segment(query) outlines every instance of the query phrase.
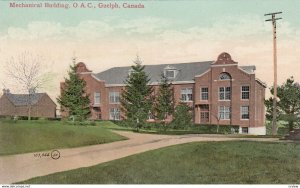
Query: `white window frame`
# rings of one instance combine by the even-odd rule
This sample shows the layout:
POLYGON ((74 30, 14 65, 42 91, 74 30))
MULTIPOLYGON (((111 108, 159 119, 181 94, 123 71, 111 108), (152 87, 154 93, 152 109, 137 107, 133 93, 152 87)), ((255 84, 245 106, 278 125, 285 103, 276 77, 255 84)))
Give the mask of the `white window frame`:
POLYGON ((112 104, 119 104, 120 102, 120 92, 114 92, 116 91, 112 92, 109 92, 109 103, 112 104))
POLYGON ((250 116, 249 115, 249 110, 250 110, 249 106, 241 106, 240 111, 241 117, 240 115, 241 120, 249 120, 250 116), (248 118, 243 118, 243 115, 248 115, 248 118))
POLYGON ((181 100, 183 102, 192 102, 193 100, 193 89, 191 88, 181 88, 181 100), (182 96, 185 95, 185 101, 184 98, 182 96), (191 98, 189 98, 189 95, 191 95, 191 98))
POLYGON ((231 99, 231 87, 229 86, 221 86, 223 87, 219 87, 219 97, 218 95, 219 101, 230 101, 231 99), (223 100, 221 97, 221 93, 223 93, 223 100), (223 91, 220 91, 221 88, 223 88, 223 91), (229 96, 229 98, 228 100, 226 96, 229 96), (229 91, 227 91, 227 88, 229 88, 229 91))
POLYGON ((229 106, 219 106, 218 115, 219 119, 222 120, 230 120, 231 116, 231 110, 229 106))
POLYGON ((169 78, 170 79, 174 79, 176 76, 176 70, 167 70, 169 69, 165 70, 165 77, 169 78), (172 76, 168 76, 168 72, 173 72, 173 76, 171 77, 172 76))
POLYGON ((200 90, 200 100, 206 101, 209 100, 209 88, 207 87, 201 87, 200 90), (203 99, 203 94, 206 94, 207 96, 207 98, 205 99, 203 99), (203 92, 202 89, 207 89, 207 91, 203 92))
POLYGON ((241 100, 245 100, 249 100, 250 98, 250 86, 246 85, 242 85, 244 86, 241 86, 241 100), (245 98, 243 98, 243 93, 248 93, 248 98, 243 99, 245 98), (248 87, 249 90, 247 91, 243 91, 243 87, 248 87))
POLYGON ((120 120, 120 109, 118 108, 110 108, 109 115, 109 119, 112 120, 120 120))
POLYGON ((94 92, 94 104, 100 104, 101 102, 101 93, 99 92, 94 92), (99 99, 99 102, 96 100, 99 99))

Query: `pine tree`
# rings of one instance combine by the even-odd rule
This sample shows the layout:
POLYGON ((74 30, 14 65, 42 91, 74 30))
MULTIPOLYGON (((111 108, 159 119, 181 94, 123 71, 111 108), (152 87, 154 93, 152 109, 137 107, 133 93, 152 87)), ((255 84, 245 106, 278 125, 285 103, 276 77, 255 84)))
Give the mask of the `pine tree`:
POLYGON ((62 106, 62 110, 68 111, 69 117, 73 117, 73 120, 82 121, 86 119, 90 113, 90 109, 89 106, 90 102, 89 97, 85 92, 85 90, 86 82, 82 79, 79 76, 76 72, 76 66, 74 61, 73 65, 70 65, 70 70, 68 73, 68 77, 70 78, 65 78, 65 83, 64 88, 61 95, 57 99, 58 103, 62 106))
MULTIPOLYGON (((295 82, 293 77, 291 77, 286 80, 286 82, 281 85, 278 86, 277 91, 277 98, 278 96, 279 100, 277 103, 277 120, 282 120, 287 122, 287 125, 290 131, 299 126, 300 122, 300 115, 300 84, 296 82, 295 82)), ((271 121, 273 117, 272 110, 273 112, 273 97, 271 97, 267 100, 265 100, 265 104, 267 108, 266 118, 271 121)), ((272 86, 271 90, 271 94, 274 94, 274 89, 272 86)))
POLYGON ((155 110, 157 118, 161 121, 165 129, 167 124, 166 120, 168 116, 173 115, 174 109, 173 90, 171 86, 171 84, 167 77, 163 74, 162 73, 160 82, 159 91, 156 100, 155 106, 155 110))
POLYGON ((134 65, 131 68, 128 77, 125 82, 126 86, 122 93, 121 97, 121 101, 122 109, 125 113, 126 117, 129 122, 133 123, 138 131, 148 117, 150 111, 152 107, 152 99, 151 95, 153 91, 152 87, 149 84, 150 80, 148 76, 144 70, 145 66, 142 66, 139 57, 134 61, 134 65))
POLYGON ((192 125, 192 114, 191 112, 192 108, 185 103, 181 102, 180 104, 176 106, 174 114, 174 118, 172 122, 173 127, 176 129, 182 129, 193 126, 192 125))

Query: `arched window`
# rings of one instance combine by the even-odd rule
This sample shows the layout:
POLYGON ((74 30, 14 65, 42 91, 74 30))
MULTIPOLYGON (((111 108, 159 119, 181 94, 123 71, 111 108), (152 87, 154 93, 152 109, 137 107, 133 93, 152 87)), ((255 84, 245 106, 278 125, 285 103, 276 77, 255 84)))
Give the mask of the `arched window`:
POLYGON ((230 80, 231 78, 230 74, 226 73, 227 72, 222 72, 219 76, 219 80, 230 80))

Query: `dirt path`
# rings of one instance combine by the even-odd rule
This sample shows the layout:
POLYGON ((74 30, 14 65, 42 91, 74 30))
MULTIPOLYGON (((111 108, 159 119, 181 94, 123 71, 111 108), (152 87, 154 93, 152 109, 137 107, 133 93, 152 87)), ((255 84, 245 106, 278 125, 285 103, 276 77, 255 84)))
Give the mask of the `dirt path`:
MULTIPOLYGON (((98 145, 67 149, 59 149, 60 154, 60 158, 56 160, 53 159, 49 156, 39 158, 33 155, 37 153, 48 153, 46 152, 39 152, 0 157, 0 184, 4 184, 16 182, 39 176, 42 176, 57 172, 65 171, 82 167, 86 167, 113 160, 139 153, 167 146, 185 143, 197 141, 218 141, 241 140, 272 141, 276 141, 279 139, 271 138, 234 138, 224 135, 176 135, 172 136, 168 135, 140 134, 131 132, 119 131, 113 131, 128 138, 128 140, 98 145)), ((47 152, 51 154, 51 151, 47 152)))

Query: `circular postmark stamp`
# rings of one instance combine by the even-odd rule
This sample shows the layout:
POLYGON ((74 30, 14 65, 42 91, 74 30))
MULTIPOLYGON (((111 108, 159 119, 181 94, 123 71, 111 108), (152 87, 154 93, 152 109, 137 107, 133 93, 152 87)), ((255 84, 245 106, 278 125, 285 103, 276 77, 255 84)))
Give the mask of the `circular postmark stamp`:
POLYGON ((55 160, 59 159, 60 157, 60 152, 57 150, 53 150, 51 153, 51 158, 55 160))

